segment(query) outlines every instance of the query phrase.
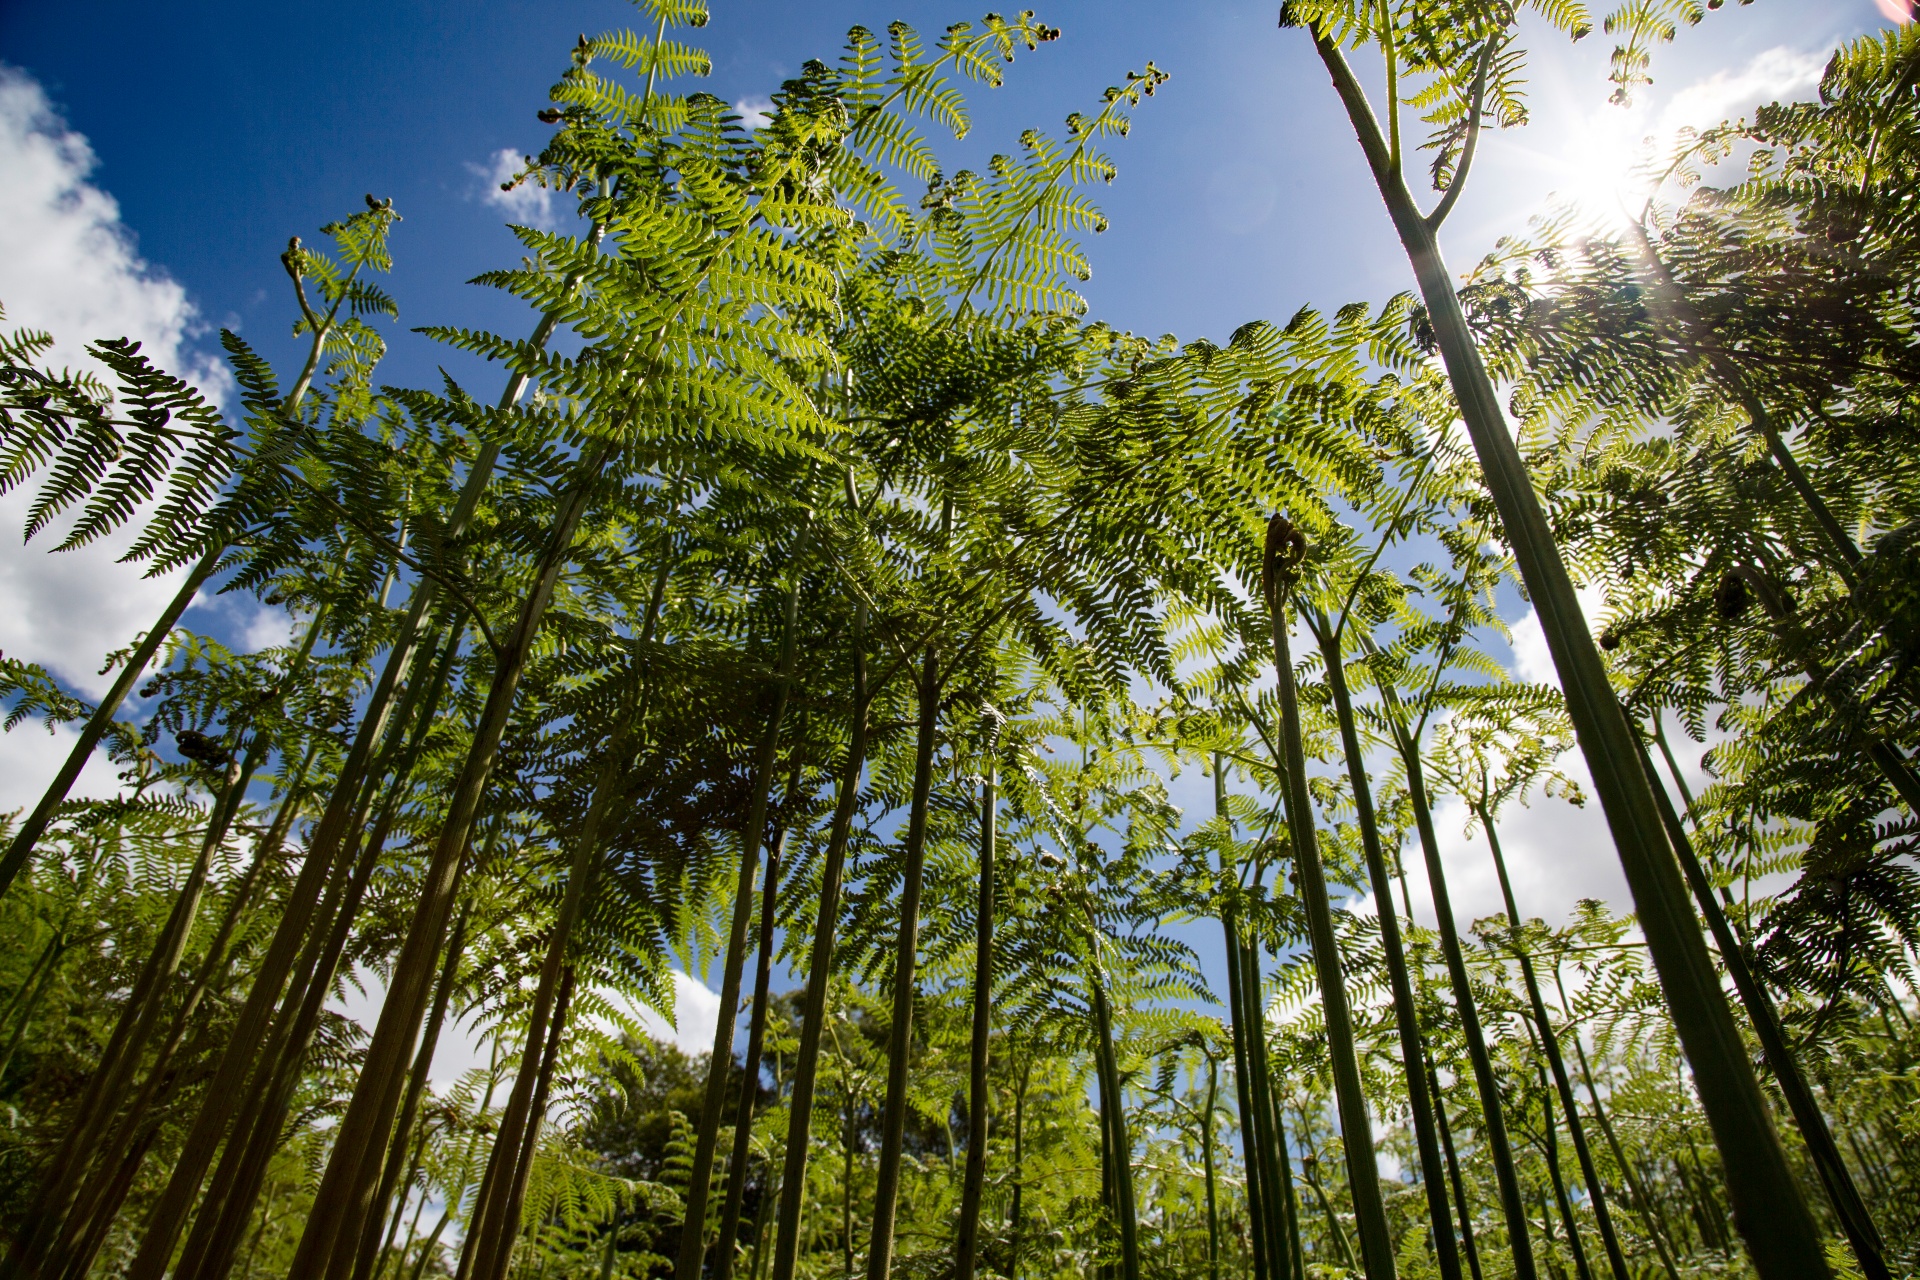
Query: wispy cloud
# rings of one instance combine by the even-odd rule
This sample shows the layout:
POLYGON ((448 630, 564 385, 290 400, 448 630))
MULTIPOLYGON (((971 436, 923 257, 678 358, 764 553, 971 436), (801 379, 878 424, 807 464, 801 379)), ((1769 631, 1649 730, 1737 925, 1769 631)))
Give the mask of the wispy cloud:
POLYGON ((1682 128, 1703 129, 1748 112, 1754 106, 1772 101, 1790 99, 1818 84, 1830 55, 1775 46, 1760 53, 1738 71, 1720 71, 1677 92, 1660 111, 1655 136, 1675 136, 1682 128))
POLYGON ((510 223, 550 230, 556 225, 552 192, 532 181, 513 182, 526 166, 523 154, 511 148, 502 148, 491 155, 486 164, 467 163, 466 169, 484 182, 480 197, 483 203, 502 212, 510 223))
POLYGON ((767 96, 745 97, 734 103, 732 108, 734 113, 741 117, 742 123, 747 129, 756 130, 763 127, 770 122, 775 106, 767 96))

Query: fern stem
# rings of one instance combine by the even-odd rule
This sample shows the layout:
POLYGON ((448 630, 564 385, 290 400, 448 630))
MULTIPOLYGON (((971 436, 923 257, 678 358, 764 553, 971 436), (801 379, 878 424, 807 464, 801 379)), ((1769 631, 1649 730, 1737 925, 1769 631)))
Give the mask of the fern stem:
POLYGON ((1349 776, 1371 889, 1375 898, 1402 1057, 1402 1073, 1408 1097, 1428 1212, 1431 1242, 1442 1280, 1461 1280, 1460 1262, 1452 1230, 1443 1167, 1432 1111, 1423 1080, 1425 1055, 1398 917, 1394 909, 1391 878, 1386 864, 1347 680, 1339 630, 1322 610, 1307 611, 1308 623, 1318 639, 1327 674, 1349 776))
MULTIPOLYGON (((730 1280, 736 1254, 749 1165, 751 1161, 753 1120, 760 1090, 777 922, 778 894, 787 829, 781 824, 768 845, 766 866, 762 876, 761 902, 754 989, 749 1016, 748 1039, 741 1080, 740 1098, 735 1111, 734 1136, 713 1270, 714 1280, 730 1280)), ((798 778, 797 767, 786 788, 788 800, 794 796, 798 778)))
POLYGON ((373 1280, 393 1243, 394 1231, 382 1232, 389 1218, 395 1231, 404 1213, 406 1193, 411 1187, 411 1179, 401 1177, 408 1164, 413 1133, 438 1042, 458 979, 467 932, 468 910, 464 905, 454 924, 435 990, 434 1000, 416 1056, 399 1119, 389 1145, 387 1164, 374 1202, 380 1211, 371 1215, 362 1236, 354 1270, 354 1280, 373 1280), (393 1203, 397 1186, 400 1190, 400 1203, 393 1203))
POLYGON ((1762 1280, 1823 1280, 1830 1275, 1816 1224, 1787 1162, 1707 951, 1644 773, 1635 760, 1635 740, 1615 697, 1553 534, 1477 349, 1437 243, 1398 174, 1378 160, 1383 147, 1365 95, 1337 46, 1316 28, 1312 36, 1356 132, 1415 273, 1462 416, 1473 440, 1485 480, 1544 630, 1583 753, 1605 812, 1668 1004, 1724 1161, 1738 1222, 1762 1280))
POLYGON ((1660 785, 1643 742, 1640 748, 1641 762, 1660 808, 1682 868, 1754 1030, 1765 1062, 1781 1092, 1866 1280, 1892 1280, 1879 1230, 1838 1148, 1824 1114, 1805 1077, 1772 1002, 1758 978, 1724 910, 1714 896, 1707 873, 1664 787, 1660 785))
POLYGON ((1419 745, 1408 725, 1397 693, 1390 682, 1380 685, 1405 774, 1448 975, 1456 1011, 1480 1101, 1485 1144, 1495 1172, 1515 1275, 1522 1280, 1535 1280, 1537 1270, 1509 1134, 1502 1109, 1499 1090, 1464 956, 1433 819, 1419 745))
MULTIPOLYGON (((968 1144, 956 1244, 955 1280, 974 1280, 977 1262, 979 1217, 986 1170, 990 1096, 988 1075, 992 1008, 997 819, 997 770, 990 761, 980 791, 980 823, 968 1085, 968 1144)), ((1211 1157, 1209 1153, 1209 1195, 1211 1204, 1211 1157)))
MULTIPOLYGON (((789 702, 797 640, 799 583, 796 579, 785 593, 782 638, 772 706, 755 758, 752 788, 742 827, 740 864, 723 966, 719 1013, 708 1063, 676 1270, 677 1280, 698 1280, 706 1248, 708 1208, 719 1127, 725 1111, 726 1084, 732 1063, 741 984, 753 906, 753 890, 785 714, 789 702)), ((796 562, 804 552, 808 531, 804 527, 795 547, 796 562)))
POLYGON ((1349 1180, 1364 1266, 1369 1280, 1392 1280, 1395 1274, 1395 1258, 1381 1190, 1370 1119, 1359 1069, 1356 1042, 1333 922, 1330 894, 1318 847, 1307 780, 1301 722, 1288 633, 1289 589, 1280 587, 1269 594, 1268 613, 1280 704, 1283 758, 1274 763, 1282 776, 1282 791, 1289 834, 1329 1038, 1329 1052, 1349 1180))
POLYGON ((1474 809, 1488 840, 1508 917, 1510 943, 1519 962, 1524 985, 1542 1049, 1551 1072, 1575 1152, 1614 1280, 1632 1280, 1612 1220, 1605 1192, 1598 1177, 1556 1033, 1544 1003, 1532 958, 1523 944, 1520 915, 1495 826, 1484 796, 1474 809))
POLYGON ((929 643, 924 656, 919 689, 913 788, 902 855, 899 922, 897 926, 885 1097, 883 1104, 867 1280, 889 1280, 892 1264, 895 1217, 906 1126, 919 925, 932 772, 940 702, 938 651, 929 643))
POLYGON ((1249 1016, 1243 988, 1242 946, 1233 905, 1230 901, 1222 903, 1220 916, 1225 938, 1229 1017, 1235 1057, 1235 1087, 1242 1132, 1244 1169, 1254 1280, 1293 1280, 1269 1230, 1268 1198, 1278 1193, 1268 1185, 1259 1151, 1267 1145, 1261 1139, 1262 1117, 1255 1101, 1249 1042, 1257 1033, 1255 1020, 1249 1016))
POLYGON ((771 1280, 793 1280, 798 1254, 814 1096, 847 849, 868 747, 869 690, 867 686, 865 605, 856 603, 851 649, 852 680, 847 757, 843 765, 822 873, 820 900, 809 956, 808 977, 790 1102, 790 1117, 782 1175, 779 1219, 771 1280))

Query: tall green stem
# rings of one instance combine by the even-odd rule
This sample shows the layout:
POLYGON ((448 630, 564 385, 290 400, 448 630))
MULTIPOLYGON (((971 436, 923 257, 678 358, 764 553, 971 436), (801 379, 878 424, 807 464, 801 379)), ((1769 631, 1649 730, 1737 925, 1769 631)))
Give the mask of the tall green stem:
POLYGON ((1419 743, 1391 683, 1381 684, 1394 740, 1402 761, 1436 917, 1440 941, 1464 1041, 1480 1100, 1487 1154, 1494 1168, 1516 1276, 1521 1280, 1535 1280, 1537 1273, 1526 1215, 1499 1090, 1459 936, 1425 782, 1419 743))
POLYGON ((514 626, 500 646, 469 750, 451 789, 448 811, 421 883, 416 909, 408 926, 356 1088, 345 1113, 289 1273, 290 1280, 318 1280, 328 1275, 338 1240, 356 1239, 376 1188, 381 1161, 368 1153, 389 1132, 405 1077, 405 1067, 421 1021, 452 912, 454 885, 535 640, 572 550, 575 532, 613 447, 604 442, 587 451, 578 462, 514 626))
POLYGON ((1108 1164, 1120 1242, 1121 1280, 1141 1280, 1141 1261, 1135 1185, 1132 1170, 1132 1152, 1118 1067, 1110 1002, 1107 997, 1108 977, 1098 955, 1100 940, 1097 924, 1088 912, 1088 942, 1094 953, 1090 958, 1090 992, 1093 1015, 1100 1112, 1109 1159, 1108 1164))
POLYGON ((1279 761, 1287 822, 1325 1018, 1337 1105, 1361 1251, 1368 1280, 1394 1280, 1395 1258, 1381 1190, 1370 1120, 1359 1070, 1356 1042, 1333 922, 1330 897, 1319 852, 1307 782, 1302 730, 1288 632, 1291 585, 1277 582, 1269 595, 1270 628, 1280 697, 1283 761, 1279 761))
POLYGON ((1249 1034, 1247 1050, 1255 1123, 1251 1162, 1258 1164, 1261 1185, 1264 1234, 1271 1273, 1279 1280, 1298 1280, 1303 1274, 1300 1262, 1289 1247, 1290 1227, 1291 1174, 1287 1156, 1284 1122, 1275 1092, 1267 1041, 1264 992, 1259 943, 1250 936, 1239 939, 1237 955, 1241 972, 1241 992, 1249 1034))
POLYGON ((1636 761, 1636 738, 1622 713, 1538 495, 1482 362, 1433 231, 1394 167, 1361 87, 1332 37, 1316 28, 1312 36, 1356 133, 1413 269, 1459 407, 1479 457, 1482 473, 1546 637, 1575 730, 1613 837, 1647 943, 1726 1168, 1737 1219, 1762 1280, 1825 1280, 1829 1273, 1817 1227, 1785 1157, 1691 907, 1646 777, 1636 761))
POLYGON ((1554 1196, 1567 1236, 1578 1280, 1593 1280, 1584 1244, 1576 1222, 1561 1163, 1552 1098, 1545 1071, 1542 1067, 1539 1072, 1543 1128, 1543 1146, 1554 1196))
POLYGON ((1338 631, 1324 612, 1315 608, 1306 615, 1318 639, 1327 671, 1362 838, 1363 851, 1376 904, 1402 1056, 1402 1068, 1416 1140, 1428 1212, 1431 1241, 1442 1280, 1461 1280, 1460 1262, 1451 1223, 1437 1133, 1424 1079, 1425 1052, 1398 917, 1394 909, 1391 877, 1384 856, 1363 755, 1354 716, 1338 631))
POLYGON ((869 701, 865 648, 865 605, 857 605, 851 645, 852 679, 847 756, 842 771, 822 873, 820 901, 809 957, 808 976, 790 1105, 790 1117, 781 1184, 781 1201, 771 1280, 793 1280, 798 1255, 813 1104, 843 882, 846 852, 867 752, 869 701))
POLYGON ((1216 1182, 1215 1145, 1215 1114, 1218 1086, 1218 1064, 1212 1053, 1207 1052, 1208 1082, 1202 1119, 1202 1155, 1207 1213, 1208 1239, 1208 1280, 1220 1280, 1220 1237, 1216 1182))
POLYGON ((1242 948, 1234 908, 1229 901, 1221 907, 1221 918, 1225 939, 1229 1015, 1235 1059, 1236 1098, 1241 1124, 1244 1171, 1248 1209, 1254 1280, 1269 1280, 1276 1275, 1290 1280, 1283 1263, 1269 1256, 1274 1247, 1268 1232, 1267 1197, 1273 1194, 1262 1177, 1262 1132, 1261 1109, 1255 1104, 1249 1043, 1256 1033, 1254 1019, 1249 1016, 1243 986, 1242 948))
POLYGON ((1461 1244, 1473 1280, 1484 1280, 1472 1225, 1472 1216, 1446 1111, 1445 1097, 1441 1089, 1437 1072, 1430 1061, 1426 1067, 1427 1081, 1437 1123, 1459 1223, 1461 1244))
POLYGON ((940 685, 936 652, 930 644, 926 652, 918 694, 918 718, 913 790, 903 853, 899 922, 896 940, 885 1099, 882 1114, 867 1280, 888 1280, 891 1271, 896 1210, 906 1124, 920 908, 933 759, 938 721, 940 685))
POLYGON ((783 719, 789 699, 795 653, 799 586, 797 580, 786 594, 784 622, 773 706, 755 758, 752 790, 742 829, 741 855, 720 991, 720 1014, 708 1063, 676 1270, 677 1280, 697 1280, 705 1252, 709 1201, 719 1126, 725 1111, 726 1084, 733 1061, 733 1045, 754 896, 753 892, 783 719))
MULTIPOLYGON (((787 828, 778 827, 771 842, 763 875, 754 991, 749 1018, 748 1041, 743 1066, 740 1095, 735 1114, 734 1137, 713 1271, 714 1280, 729 1280, 734 1263, 752 1146, 752 1130, 762 1071, 777 920, 778 893, 787 828)), ((793 796, 798 774, 797 768, 786 789, 789 797, 793 796)))
MULTIPOLYGON (((402 1180, 413 1132, 428 1081, 439 1038, 457 984, 466 935, 468 912, 464 907, 455 922, 435 990, 434 1001, 412 1071, 396 1129, 389 1145, 388 1161, 375 1202, 377 1206, 389 1206, 397 1188, 411 1185, 402 1180)), ((354 1280, 374 1280, 382 1257, 381 1230, 385 1213, 370 1215, 354 1267, 354 1280)), ((404 1189, 399 1204, 392 1205, 390 1213, 396 1228, 405 1205, 404 1189)))
MULTIPOLYGON (((956 1245, 955 1280, 973 1280, 977 1261, 979 1216, 986 1169, 990 1096, 988 1075, 992 1004, 997 816, 997 770, 990 761, 980 789, 981 811, 969 1065, 968 1144, 956 1245)), ((1211 1166, 1209 1153, 1208 1182, 1211 1203, 1211 1166)))
MULTIPOLYGON (((1636 1204, 1651 1239, 1670 1280, 1679 1280, 1679 1274, 1650 1194, 1635 1172, 1632 1163, 1626 1158, 1597 1090, 1581 1039, 1576 1030, 1573 1039, 1576 1055, 1594 1114, 1623 1180, 1636 1204)), ((1562 1009, 1569 1007, 1565 991, 1563 986, 1559 992, 1562 1009)), ((1556 965, 1556 984, 1560 981, 1556 965)))
POLYGON ((1645 774, 1654 791, 1684 872, 1760 1043, 1764 1061, 1776 1080, 1863 1274, 1870 1280, 1893 1280, 1881 1235, 1833 1137, 1825 1116, 1805 1077, 1772 1002, 1748 961, 1747 954, 1714 894, 1711 883, 1688 834, 1655 772, 1642 742, 1639 752, 1645 774))
MULTIPOLYGON (((1297 1272, 1288 1249, 1286 1194, 1288 1159, 1280 1114, 1273 1102, 1269 1065, 1266 1053, 1265 1009, 1257 947, 1245 938, 1235 905, 1240 886, 1236 884, 1222 902, 1220 912, 1225 935, 1229 1011, 1233 1035, 1254 1272, 1257 1280, 1293 1280, 1297 1272)), ((1226 766, 1222 754, 1215 753, 1213 761, 1215 816, 1231 839, 1233 826, 1228 803, 1226 766)), ((1222 878, 1241 874, 1224 854, 1220 871, 1222 878)))
POLYGON ((1519 911, 1490 809, 1483 798, 1475 811, 1488 838, 1508 918, 1510 940, 1517 957, 1540 1041, 1557 1091, 1612 1274, 1616 1280, 1632 1280, 1616 1233, 1604 1188, 1600 1182, 1557 1037, 1545 1005, 1532 959, 1523 943, 1519 911))

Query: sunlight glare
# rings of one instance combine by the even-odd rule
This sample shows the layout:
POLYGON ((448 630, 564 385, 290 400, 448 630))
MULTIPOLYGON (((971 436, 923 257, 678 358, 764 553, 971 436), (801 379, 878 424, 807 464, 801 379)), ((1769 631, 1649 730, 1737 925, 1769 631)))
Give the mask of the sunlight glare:
POLYGON ((1552 204, 1567 207, 1596 230, 1620 227, 1624 221, 1638 218, 1653 189, 1689 135, 1749 114, 1757 103, 1791 98, 1817 84, 1826 62, 1827 51, 1810 52, 1778 47, 1761 52, 1740 70, 1724 70, 1680 89, 1656 109, 1645 96, 1628 107, 1603 105, 1578 116, 1559 154, 1542 158, 1553 185, 1552 204))

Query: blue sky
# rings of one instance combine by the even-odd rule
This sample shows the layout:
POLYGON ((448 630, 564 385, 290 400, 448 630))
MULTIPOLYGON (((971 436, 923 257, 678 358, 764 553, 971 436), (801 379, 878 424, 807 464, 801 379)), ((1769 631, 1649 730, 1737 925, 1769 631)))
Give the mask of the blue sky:
MULTIPOLYGON (((276 259, 287 239, 360 207, 363 192, 393 198, 405 219, 393 238, 400 318, 384 380, 430 383, 441 361, 482 390, 497 379, 406 330, 420 324, 525 328, 518 306, 462 282, 520 256, 502 222, 533 211, 503 207, 492 172, 499 154, 537 150, 548 129, 534 120, 576 37, 635 22, 634 10, 610 0, 470 4, 353 0, 328 5, 0 0, 0 295, 11 320, 51 327, 70 353, 85 339, 129 333, 218 388, 207 361, 217 326, 234 327, 283 363, 294 359, 287 284, 276 259)), ((1113 226, 1092 243, 1091 315, 1132 331, 1223 340, 1244 321, 1389 296, 1411 282, 1330 86, 1303 33, 1277 30, 1275 2, 1196 5, 1069 3, 1038 10, 1064 37, 1018 59, 1000 90, 971 89, 972 136, 942 150, 951 168, 982 164, 1030 126, 1052 129, 1151 58, 1172 77, 1113 149, 1120 177, 1097 195, 1113 226)), ((1654 83, 1631 113, 1607 105, 1605 36, 1573 46, 1534 31, 1530 127, 1488 138, 1470 192, 1447 226, 1448 257, 1461 271, 1561 191, 1602 205, 1644 133, 1712 122, 1774 97, 1806 94, 1835 43, 1888 24, 1879 0, 1763 0, 1718 11, 1655 55, 1654 83)), ((106 553, 50 558, 9 538, 0 545, 0 646, 92 689, 100 656, 146 624, 172 587, 137 580, 106 553)), ((966 5, 831 0, 807 4, 715 1, 713 22, 692 38, 713 53, 714 74, 700 87, 744 106, 763 101, 808 58, 836 58, 849 25, 909 21, 930 41, 950 22, 980 16, 966 5)), ((1624 899, 1598 817, 1543 806, 1518 815, 1508 836, 1524 900, 1553 919, 1584 894, 1624 899)), ((19 804, 51 769, 58 743, 17 733, 0 742, 0 809, 19 804)), ((230 601, 195 609, 188 624, 232 636, 269 638, 285 619, 230 601)), ((1462 863, 1455 894, 1464 914, 1496 910, 1491 871, 1448 829, 1462 863)), ((1520 673, 1545 674, 1544 651, 1518 608, 1520 673)))
MULTIPOLYGON (((115 197, 144 257, 184 285, 202 320, 289 349, 286 286, 275 258, 287 239, 357 207, 364 192, 393 197, 406 220, 394 238, 402 324, 518 322, 510 306, 460 282, 518 256, 481 173, 501 149, 536 150, 547 130, 534 119, 577 34, 627 25, 634 11, 612 0, 460 5, 412 0, 346 0, 326 7, 210 0, 189 6, 73 0, 0 5, 0 58, 30 73, 100 158, 94 181, 115 197)), ((1273 2, 1198 5, 1066 3, 1038 10, 1065 38, 1019 59, 1002 89, 971 94, 977 126, 954 167, 1012 147, 1022 127, 1051 127, 1150 57, 1173 76, 1115 152, 1121 176, 1101 197, 1114 226, 1094 244, 1093 314, 1134 331, 1223 338, 1243 321, 1393 294, 1408 277, 1329 85, 1303 34, 1277 30, 1273 2)), ((1597 34, 1574 49, 1544 42, 1535 59, 1535 126, 1488 147, 1487 165, 1452 224, 1450 255, 1462 269, 1575 174, 1580 118, 1605 112, 1606 38, 1597 34)), ((979 16, 968 5, 834 0, 806 4, 715 1, 712 23, 693 37, 713 53, 714 75, 702 86, 732 102, 764 99, 808 57, 834 58, 850 25, 907 20, 930 39, 952 21, 979 16)), ((1767 0, 1713 14, 1658 55, 1650 102, 1777 48, 1818 55, 1838 39, 1885 24, 1871 0, 1767 0)), ((428 378, 440 352, 402 338, 389 377, 428 378)))

